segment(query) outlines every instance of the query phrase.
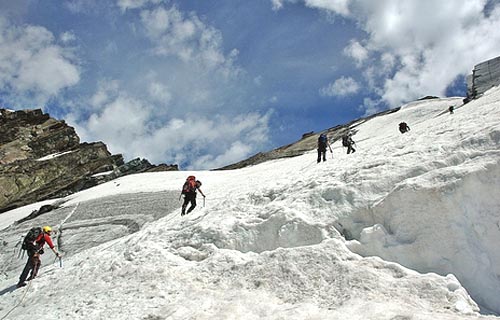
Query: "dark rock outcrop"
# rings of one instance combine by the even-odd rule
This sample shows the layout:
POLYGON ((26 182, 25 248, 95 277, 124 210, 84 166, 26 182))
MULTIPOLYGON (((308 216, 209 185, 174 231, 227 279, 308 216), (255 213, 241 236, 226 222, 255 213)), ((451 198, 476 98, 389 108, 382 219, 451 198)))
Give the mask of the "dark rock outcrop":
POLYGON ((474 66, 473 70, 471 74, 467 76, 467 96, 464 100, 464 103, 468 102, 479 97, 492 87, 500 85, 500 56, 495 58, 482 62, 474 66))
POLYGON ((426 100, 435 99, 439 99, 439 97, 435 96, 425 96, 416 100, 419 101, 426 100))
POLYGON ((164 165, 156 166, 151 164, 146 160, 135 159, 125 164, 122 155, 112 155, 107 149, 106 145, 102 142, 88 143, 80 143, 80 139, 73 128, 67 125, 64 121, 56 120, 39 110, 27 110, 15 111, 0 109, 0 213, 8 210, 38 201, 65 196, 127 174, 150 171, 178 170, 177 165, 164 165))

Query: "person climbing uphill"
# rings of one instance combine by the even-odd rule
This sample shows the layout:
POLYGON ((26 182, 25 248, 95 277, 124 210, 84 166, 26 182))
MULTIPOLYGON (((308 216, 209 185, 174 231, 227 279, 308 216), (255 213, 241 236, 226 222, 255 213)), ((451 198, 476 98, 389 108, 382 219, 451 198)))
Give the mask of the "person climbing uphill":
POLYGON ((56 250, 51 237, 52 229, 49 225, 43 227, 36 227, 31 229, 25 237, 23 241, 22 248, 27 251, 28 259, 19 279, 17 287, 21 287, 26 286, 26 279, 31 280, 37 276, 41 263, 40 255, 44 253, 43 247, 46 243, 58 258, 62 255, 56 250), (27 277, 31 270, 30 278, 27 277))
POLYGON ((356 143, 352 140, 351 134, 350 133, 345 135, 342 138, 342 145, 345 147, 347 147, 347 154, 348 154, 356 152, 356 151, 352 145, 356 143))
POLYGON ((399 125, 399 130, 402 134, 408 132, 406 131, 410 131, 410 127, 405 122, 401 122, 399 125))
POLYGON ((317 150, 318 152, 317 163, 320 163, 322 158, 323 161, 326 161, 326 147, 328 146, 333 156, 333 153, 330 145, 328 141, 327 135, 323 133, 318 138, 318 146, 317 150))
POLYGON ((181 216, 188 214, 197 206, 196 201, 197 191, 199 191, 204 198, 206 197, 200 188, 202 184, 200 180, 196 180, 195 176, 188 176, 183 186, 182 190, 181 195, 184 195, 184 201, 181 212, 181 216), (189 203, 191 204, 189 208, 186 213, 186 208, 189 203))

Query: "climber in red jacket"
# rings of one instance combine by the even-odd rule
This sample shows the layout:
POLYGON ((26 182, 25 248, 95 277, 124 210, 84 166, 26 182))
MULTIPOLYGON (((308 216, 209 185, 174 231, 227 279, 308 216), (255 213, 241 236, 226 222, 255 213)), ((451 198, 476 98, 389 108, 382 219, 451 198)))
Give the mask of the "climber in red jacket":
POLYGON ((17 287, 22 287, 26 285, 26 280, 31 270, 31 274, 28 280, 32 280, 36 277, 41 264, 40 255, 44 253, 43 247, 47 243, 57 257, 61 257, 59 253, 55 248, 50 235, 51 235, 52 229, 50 226, 45 226, 42 228, 33 228, 28 234, 24 240, 23 249, 27 249, 28 260, 19 279, 17 287), (34 237, 30 239, 30 233, 34 232, 34 237), (37 229, 42 229, 37 235, 37 229))

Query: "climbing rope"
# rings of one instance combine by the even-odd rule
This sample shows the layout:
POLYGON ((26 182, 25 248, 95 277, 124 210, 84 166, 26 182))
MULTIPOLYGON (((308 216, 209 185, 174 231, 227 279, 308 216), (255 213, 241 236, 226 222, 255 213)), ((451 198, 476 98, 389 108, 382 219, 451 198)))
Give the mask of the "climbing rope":
POLYGON ((11 312, 15 310, 17 307, 23 303, 31 286, 32 281, 29 281, 28 286, 27 286, 25 291, 23 295, 18 303, 14 305, 14 307, 5 314, 0 320, 3 320, 7 318, 7 316, 9 316, 11 312))

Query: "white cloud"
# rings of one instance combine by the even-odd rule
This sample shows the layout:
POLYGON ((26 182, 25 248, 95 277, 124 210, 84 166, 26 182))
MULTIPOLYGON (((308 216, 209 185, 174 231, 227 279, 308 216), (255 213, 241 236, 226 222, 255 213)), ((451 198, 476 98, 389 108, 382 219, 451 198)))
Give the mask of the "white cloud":
POLYGON ((258 86, 261 86, 262 85, 263 77, 260 75, 256 77, 253 80, 254 84, 258 86))
MULTIPOLYGON (((267 143, 269 130, 268 126, 271 113, 264 114, 250 113, 235 115, 207 114, 207 115, 191 113, 188 110, 181 116, 158 119, 160 112, 158 108, 148 102, 132 97, 119 88, 116 81, 101 82, 98 90, 91 100, 94 108, 90 117, 82 120, 75 112, 66 117, 75 128, 83 141, 93 141, 100 140, 105 141, 111 153, 122 153, 128 161, 139 154, 154 163, 169 161, 171 163, 188 164, 189 168, 206 169, 220 167, 243 159, 255 153, 267 143)), ((166 92, 161 84, 156 83, 149 87, 160 95, 166 92)))
POLYGON ((240 141, 234 141, 224 153, 220 154, 215 157, 211 155, 207 155, 194 159, 193 166, 195 168, 201 167, 202 168, 219 168, 224 166, 228 164, 235 163, 249 156, 253 150, 251 146, 240 141))
POLYGON ((405 102, 426 95, 434 95, 443 96, 447 87, 458 75, 469 73, 475 64, 491 57, 491 53, 500 53, 500 16, 497 8, 490 17, 485 17, 482 11, 485 1, 468 1, 438 2, 430 1, 408 2, 386 1, 386 5, 377 8, 368 6, 360 21, 364 21, 365 29, 370 34, 369 45, 374 53, 380 53, 379 65, 380 74, 384 77, 382 98, 392 106, 397 106, 405 102), (384 68, 389 60, 396 69, 384 68))
POLYGON ((6 100, 12 100, 11 102, 23 103, 25 97, 29 97, 29 101, 36 101, 40 104, 44 104, 49 98, 56 95, 65 88, 75 85, 80 79, 80 72, 72 52, 67 48, 56 45, 53 33, 42 27, 29 25, 23 26, 13 26, 0 17, 0 90, 5 91, 7 96, 6 100))
MULTIPOLYGON (((64 0, 60 1, 65 8, 74 14, 89 14, 91 15, 96 14, 96 15, 109 12, 109 10, 113 4, 107 1, 97 0, 64 0)), ((30 1, 32 0, 27 0, 30 1)))
POLYGON ((148 90, 150 95, 153 100, 160 103, 164 105, 168 105, 172 99, 172 95, 167 86, 161 83, 157 82, 151 82, 149 86, 149 90, 148 90))
POLYGON ((74 33, 67 31, 68 32, 64 32, 60 35, 60 39, 63 43, 67 43, 75 40, 76 39, 76 35, 75 37, 74 33))
POLYGON ((140 101, 129 97, 125 95, 120 95, 114 100, 104 106, 100 113, 94 113, 89 119, 86 127, 93 134, 103 138, 113 149, 122 149, 128 142, 136 140, 145 134, 148 127, 147 123, 150 118, 151 111, 140 101))
POLYGON ((357 65, 360 66, 367 59, 369 54, 368 50, 361 45, 357 40, 353 39, 352 39, 349 44, 344 50, 344 54, 349 57, 350 57, 355 60, 357 65))
POLYGON ((153 42, 155 46, 154 52, 158 55, 163 56, 174 56, 186 63, 194 63, 201 67, 209 69, 216 69, 228 76, 232 76, 240 71, 232 64, 238 55, 238 50, 232 49, 227 56, 223 53, 222 40, 222 36, 218 30, 203 23, 194 13, 185 15, 175 7, 167 9, 161 6, 151 10, 143 10, 141 13, 141 20, 149 37, 153 42))
POLYGON ((305 0, 306 7, 307 6, 308 6, 312 8, 318 8, 334 12, 343 15, 348 15, 349 13, 349 6, 350 0, 305 0))
POLYGON ((163 0, 118 0, 117 3, 118 7, 123 11, 125 11, 129 9, 136 9, 141 8, 151 3, 153 4, 157 4, 165 1, 163 0))
POLYGON ((379 102, 381 101, 376 101, 370 98, 364 98, 363 103, 363 104, 358 107, 359 110, 364 112, 363 116, 368 116, 374 114, 375 114, 384 110, 385 106, 379 102))
MULTIPOLYGON (((391 0, 374 1, 370 0, 324 1, 301 0, 305 6, 328 11, 354 21, 362 30, 366 36, 361 39, 352 39, 344 52, 354 60, 358 67, 366 68, 363 73, 371 77, 366 81, 372 85, 373 92, 378 93, 392 107, 425 95, 444 95, 447 87, 458 76, 470 73, 475 64, 498 55, 500 51, 500 5, 497 1, 488 3, 492 9, 487 17, 484 12, 487 0, 458 0, 450 1, 416 0, 407 1, 391 0)), ((294 0, 273 0, 273 7, 279 9, 287 2, 298 2, 294 0)))
POLYGON ((128 76, 116 79, 102 78, 98 83, 93 95, 84 100, 75 101, 75 105, 65 117, 77 131, 83 141, 104 141, 112 153, 122 153, 126 160, 139 156, 146 158, 153 163, 167 162, 180 164, 183 169, 190 168, 205 169, 223 166, 249 156, 268 146, 268 125, 271 113, 248 112, 248 93, 240 88, 241 83, 247 81, 251 83, 252 79, 244 77, 234 62, 239 53, 236 49, 223 53, 222 35, 218 30, 206 24, 193 13, 183 13, 175 7, 156 6, 151 2, 143 2, 144 9, 138 3, 121 1, 128 20, 138 22, 131 25, 135 28, 134 36, 139 37, 146 46, 140 53, 150 56, 138 60, 133 77, 128 76))
POLYGON ((340 97, 350 95, 358 92, 361 86, 353 78, 349 77, 345 77, 343 76, 327 86, 320 89, 320 94, 323 96, 338 96, 340 97))
POLYGON ((98 84, 96 93, 90 98, 90 105, 96 109, 98 109, 102 107, 109 102, 114 99, 119 95, 119 85, 118 81, 114 80, 101 80, 98 84))
POLYGON ((271 0, 272 4, 272 5, 273 10, 278 10, 282 8, 284 4, 283 4, 285 0, 271 0))
MULTIPOLYGON (((350 0, 303 0, 306 6, 313 8, 320 9, 333 12, 338 14, 345 15, 349 14, 349 8, 350 0)), ((302 0, 271 0, 273 10, 277 10, 282 9, 285 3, 296 3, 302 0)))

